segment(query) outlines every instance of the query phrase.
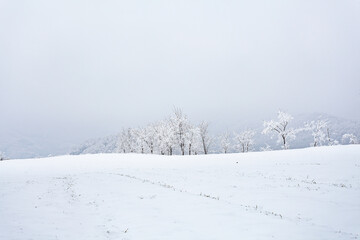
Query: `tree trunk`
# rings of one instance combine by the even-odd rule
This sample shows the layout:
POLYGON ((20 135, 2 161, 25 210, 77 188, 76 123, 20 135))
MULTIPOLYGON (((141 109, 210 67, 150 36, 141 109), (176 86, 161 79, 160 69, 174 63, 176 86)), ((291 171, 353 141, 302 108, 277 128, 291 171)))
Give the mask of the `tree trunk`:
POLYGON ((286 144, 286 140, 285 136, 282 136, 283 139, 284 149, 287 149, 286 144))
POLYGON ((185 144, 181 143, 180 147, 181 145, 181 149, 182 155, 185 155, 185 144))

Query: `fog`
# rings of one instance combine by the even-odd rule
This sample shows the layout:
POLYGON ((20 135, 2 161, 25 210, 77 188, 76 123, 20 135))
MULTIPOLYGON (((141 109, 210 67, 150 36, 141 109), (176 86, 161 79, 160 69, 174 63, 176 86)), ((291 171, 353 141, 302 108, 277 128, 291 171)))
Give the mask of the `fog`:
POLYGON ((142 125, 169 116, 174 106, 182 108, 193 121, 207 120, 219 128, 231 127, 235 123, 261 122, 265 119, 274 116, 279 108, 293 114, 310 113, 324 113, 360 121, 360 1, 351 0, 339 1, 113 1, 0 1, 0 107, 1 111, 0 128, 0 150, 23 146, 29 142, 29 155, 66 152, 70 147, 90 138, 116 133, 123 127, 142 125), (36 142, 37 149, 32 148, 31 142, 36 142))

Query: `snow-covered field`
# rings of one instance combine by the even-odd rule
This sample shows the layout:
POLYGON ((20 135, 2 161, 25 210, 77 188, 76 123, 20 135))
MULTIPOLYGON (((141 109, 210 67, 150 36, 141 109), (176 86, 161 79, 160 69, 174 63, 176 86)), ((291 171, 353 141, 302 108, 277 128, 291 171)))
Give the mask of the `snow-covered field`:
POLYGON ((0 240, 25 239, 43 240, 62 239, 70 240, 111 239, 290 239, 360 239, 360 145, 353 145, 241 154, 189 156, 166 156, 123 154, 106 154, 54 157, 50 158, 0 161, 0 240))

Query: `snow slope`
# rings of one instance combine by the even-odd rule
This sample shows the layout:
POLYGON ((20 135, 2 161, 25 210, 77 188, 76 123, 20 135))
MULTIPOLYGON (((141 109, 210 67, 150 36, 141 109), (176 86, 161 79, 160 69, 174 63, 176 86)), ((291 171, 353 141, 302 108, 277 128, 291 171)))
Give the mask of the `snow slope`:
POLYGON ((106 154, 71 156, 62 156, 50 158, 0 161, 0 239, 33 239, 37 240, 72 239, 235 239, 360 239, 360 145, 351 145, 241 154, 188 156, 166 156, 123 154, 106 154))

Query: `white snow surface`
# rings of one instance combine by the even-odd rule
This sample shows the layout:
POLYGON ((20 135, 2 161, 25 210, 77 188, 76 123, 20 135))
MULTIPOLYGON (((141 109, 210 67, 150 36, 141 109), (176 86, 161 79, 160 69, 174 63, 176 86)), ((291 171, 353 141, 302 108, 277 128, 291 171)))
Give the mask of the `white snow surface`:
POLYGON ((54 157, 41 159, 9 160, 0 162, 0 240, 26 239, 43 240, 62 239, 66 240, 117 239, 290 239, 360 239, 360 145, 350 145, 254 153, 187 156, 169 156, 126 154, 104 154, 54 157))

